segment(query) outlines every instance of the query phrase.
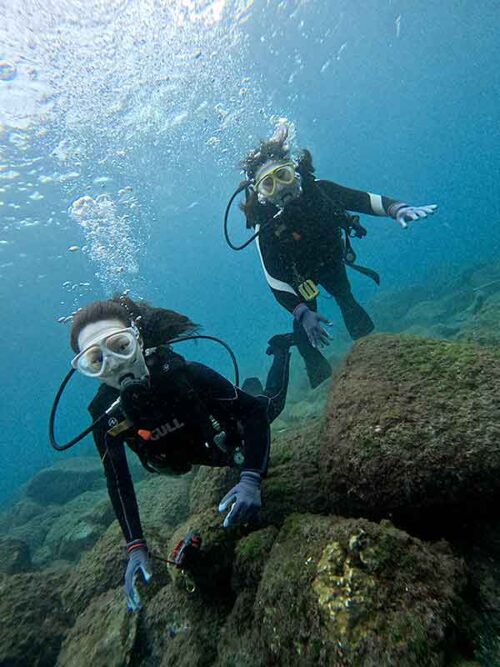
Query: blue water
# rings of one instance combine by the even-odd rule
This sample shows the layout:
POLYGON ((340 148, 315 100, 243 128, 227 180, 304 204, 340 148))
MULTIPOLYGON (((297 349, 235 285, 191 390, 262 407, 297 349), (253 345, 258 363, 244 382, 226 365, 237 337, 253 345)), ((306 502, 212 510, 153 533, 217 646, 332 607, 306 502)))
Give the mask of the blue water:
MULTIPOLYGON (((254 247, 236 255, 224 245, 221 220, 227 199, 241 179, 237 163, 258 141, 273 132, 273 117, 286 117, 296 126, 295 148, 310 147, 320 177, 420 204, 439 203, 439 214, 402 232, 390 219, 364 218, 370 235, 357 246, 362 262, 382 272, 382 292, 432 279, 435 271, 497 258, 500 240, 498 177, 500 170, 498 94, 500 88, 497 1, 425 2, 395 0, 209 1, 97 0, 0 2, 0 148, 0 304, 2 319, 0 358, 2 433, 0 443, 0 499, 7 499, 38 469, 71 454, 57 454, 48 447, 47 418, 54 393, 70 364, 69 326, 57 321, 87 302, 121 289, 187 314, 209 333, 223 337, 235 348, 243 375, 264 373, 266 340, 292 323, 267 288, 254 247), (99 197, 99 213, 84 221, 71 213, 73 203, 83 196, 99 197)), ((67 392, 61 412, 61 438, 70 436, 87 424, 86 405, 96 387, 79 377, 67 392)), ((206 343, 189 352, 227 374, 232 371, 223 353, 206 343)), ((361 302, 368 303, 377 290, 356 275, 352 281, 361 302)), ((236 212, 232 219, 233 237, 245 239, 243 218, 236 212)), ((334 319, 339 338, 343 328, 333 303, 325 301, 322 309, 334 319)), ((91 451, 91 443, 71 452, 91 451)))

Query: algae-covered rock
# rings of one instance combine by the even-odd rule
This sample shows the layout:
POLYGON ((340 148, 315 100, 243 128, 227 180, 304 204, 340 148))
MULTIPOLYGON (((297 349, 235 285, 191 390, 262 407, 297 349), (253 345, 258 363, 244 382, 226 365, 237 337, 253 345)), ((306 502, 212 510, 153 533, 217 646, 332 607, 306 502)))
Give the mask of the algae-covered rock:
MULTIPOLYGON (((94 523, 86 518, 82 518, 76 522, 66 523, 68 529, 62 537, 57 547, 57 554, 59 558, 67 560, 78 560, 82 554, 93 546, 104 532, 106 527, 101 524, 94 523)), ((50 532, 47 538, 50 539, 50 532)))
MULTIPOLYGON (((43 566, 55 558, 76 561, 97 542, 114 519, 114 513, 106 489, 84 492, 64 504, 52 505, 22 526, 13 530, 20 538, 29 535, 32 541, 33 559, 36 564, 43 566)), ((148 479, 136 484, 136 492, 142 518, 144 522, 162 529, 169 535, 176 524, 185 519, 188 513, 189 481, 184 478, 168 478, 151 475, 148 479)))
POLYGON ((404 336, 377 335, 358 342, 338 373, 333 383, 320 449, 322 487, 330 509, 341 513, 362 514, 366 516, 407 515, 416 520, 425 511, 452 508, 458 510, 485 507, 500 491, 500 356, 499 350, 463 344, 404 336))
POLYGON ((254 606, 254 653, 261 656, 264 664, 301 665, 385 665, 426 666, 441 665, 449 631, 453 624, 453 609, 463 584, 462 565, 443 545, 432 547, 395 528, 387 521, 379 525, 365 520, 292 514, 286 521, 275 542, 262 576, 254 606))
POLYGON ((149 478, 135 485, 136 495, 142 519, 152 525, 173 527, 185 520, 189 512, 189 491, 191 480, 191 475, 176 477, 153 475, 149 478))
POLYGON ((254 605, 256 593, 264 568, 273 544, 278 534, 278 529, 272 526, 255 531, 240 539, 236 546, 232 576, 232 588, 237 594, 234 604, 221 629, 217 650, 216 667, 257 667, 265 665, 263 655, 257 652, 251 636, 254 629, 254 605))
POLYGON ((168 585, 161 590, 148 604, 144 611, 136 651, 136 662, 143 667, 189 667, 195 665, 202 667, 212 665, 216 656, 216 649, 220 628, 228 611, 227 607, 216 598, 211 601, 203 598, 196 592, 191 593, 173 585, 168 585))
POLYGON ((62 592, 66 607, 71 611, 74 617, 83 612, 93 598, 111 589, 115 589, 122 584, 127 560, 122 534, 118 524, 115 520, 90 552, 85 554, 78 565, 72 570, 62 592))
POLYGON ((373 300, 370 309, 379 330, 404 332, 425 336, 435 336, 453 339, 472 340, 480 344, 495 345, 500 344, 500 331, 498 325, 500 313, 500 262, 471 266, 457 272, 456 267, 442 267, 441 271, 434 272, 430 281, 424 285, 416 285, 396 291, 384 291, 373 300))
MULTIPOLYGON (((216 510, 212 508, 190 516, 187 520, 176 529, 169 542, 169 554, 180 540, 190 533, 199 533, 202 538, 201 554, 197 561, 190 566, 190 576, 196 585, 197 593, 210 599, 215 596, 222 602, 227 598, 233 599, 234 595, 231 589, 231 571, 236 541, 244 533, 245 529, 240 527, 228 530, 223 528, 223 515, 216 510)), ((173 571, 174 579, 180 589, 185 587, 184 579, 173 571)))
POLYGON ((29 547, 24 541, 8 537, 4 537, 0 539, 0 574, 14 574, 28 571, 31 567, 31 559, 29 547))
POLYGON ((193 480, 190 491, 190 512, 193 514, 198 512, 202 512, 206 509, 217 507, 221 500, 226 494, 239 480, 239 470, 235 468, 212 468, 204 466, 200 466, 193 480))
POLYGON ((47 507, 46 511, 38 515, 23 525, 12 527, 8 534, 10 537, 24 541, 29 546, 33 564, 37 567, 44 566, 48 563, 55 557, 50 548, 45 542, 48 534, 54 525, 64 513, 64 506, 52 505, 47 507))
POLYGON ((260 580, 262 572, 270 551, 278 533, 278 529, 273 526, 255 531, 244 537, 239 540, 236 546, 232 577, 232 586, 235 591, 240 592, 246 589, 251 589, 256 588, 260 580))
POLYGON ((19 500, 16 503, 0 514, 0 527, 3 532, 6 532, 17 526, 22 526, 41 513, 46 511, 47 507, 29 498, 24 497, 19 500))
MULTIPOLYGON (((291 511, 322 511, 325 507, 324 494, 320 484, 319 471, 319 419, 311 419, 281 433, 276 434, 272 441, 268 474, 262 483, 262 507, 260 518, 262 523, 279 525, 291 511)), ((216 508, 223 497, 239 480, 239 470, 228 468, 215 468, 200 467, 191 485, 190 498, 190 510, 193 515, 207 509, 216 508)))
POLYGON ((489 298, 484 298, 484 302, 481 307, 477 312, 471 312, 469 317, 463 321, 459 332, 457 338, 461 340, 466 340, 473 341, 482 345, 500 345, 500 279, 496 284, 498 292, 489 298))
POLYGON ((42 470, 29 481, 26 487, 26 496, 42 504, 57 503, 65 503, 83 493, 104 487, 105 483, 101 463, 98 457, 74 457, 65 459, 49 468, 42 470))
POLYGON ((254 616, 255 590, 242 590, 238 595, 231 611, 227 617, 223 626, 220 630, 219 641, 217 647, 217 658, 213 667, 264 667, 281 664, 277 662, 268 662, 265 653, 261 648, 258 641, 255 637, 254 616))
POLYGON ((485 521, 474 521, 464 526, 459 537, 453 545, 454 549, 463 556, 468 568, 469 584, 467 591, 468 613, 461 619, 462 633, 472 647, 474 655, 481 665, 495 667, 500 664, 500 521, 496 519, 485 521))
POLYGON ((22 498, 3 515, 4 534, 19 539, 27 543, 30 549, 34 565, 40 567, 49 564, 52 560, 60 558, 72 560, 77 560, 83 550, 90 548, 113 520, 114 516, 106 490, 83 492, 64 504, 54 503, 44 505, 26 497, 22 498))
POLYGON ((124 667, 130 663, 137 632, 138 615, 129 613, 123 600, 123 593, 121 588, 109 591, 94 599, 87 608, 77 619, 75 624, 68 633, 63 643, 55 667, 71 667, 87 665, 94 667, 124 667))
MULTIPOLYGON (((265 525, 269 524, 280 525, 290 511, 304 511, 319 512, 325 509, 325 496, 320 484, 319 469, 319 428, 321 423, 319 419, 311 419, 281 433, 276 434, 272 441, 268 474, 262 483, 262 509, 260 513, 260 521, 265 525)), ((239 481, 239 473, 238 469, 224 468, 212 469, 201 466, 192 483, 190 495, 190 509, 193 514, 212 508, 216 508, 223 497, 239 481)))
POLYGON ((18 574, 10 576, 0 576, 0 665, 7 667, 27 667, 33 665, 40 667, 53 667, 58 652, 65 633, 69 624, 69 620, 63 610, 60 593, 61 576, 53 573, 36 573, 18 574))
POLYGON ((44 563, 43 553, 46 559, 57 558, 68 560, 78 560, 83 552, 91 548, 103 534, 115 516, 105 490, 84 493, 62 506, 60 514, 50 522, 50 527, 45 537, 42 547, 37 559, 40 564, 44 563))
POLYGON ((311 512, 322 512, 326 507, 325 494, 320 482, 319 439, 320 420, 311 420, 310 422, 280 434, 273 440, 268 473, 262 485, 262 502, 261 519, 262 523, 280 525, 288 514, 298 511, 311 512))

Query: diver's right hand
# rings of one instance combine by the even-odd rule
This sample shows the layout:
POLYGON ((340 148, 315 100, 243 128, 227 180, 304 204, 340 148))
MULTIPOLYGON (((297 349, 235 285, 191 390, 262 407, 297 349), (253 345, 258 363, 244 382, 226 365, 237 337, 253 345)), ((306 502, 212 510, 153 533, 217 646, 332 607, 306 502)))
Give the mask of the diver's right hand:
POLYGON ((129 556, 129 561, 126 569, 125 578, 125 586, 124 584, 128 610, 134 612, 139 611, 142 607, 140 597, 136 587, 136 579, 140 571, 146 584, 152 577, 151 567, 148 550, 145 541, 138 539, 127 544, 127 548, 129 556))
POLYGON ((328 319, 319 313, 310 310, 305 303, 300 303, 295 309, 293 313, 294 317, 303 327, 308 337, 309 341, 314 348, 323 347, 329 344, 330 338, 327 332, 321 325, 321 322, 330 326, 331 324, 328 319))

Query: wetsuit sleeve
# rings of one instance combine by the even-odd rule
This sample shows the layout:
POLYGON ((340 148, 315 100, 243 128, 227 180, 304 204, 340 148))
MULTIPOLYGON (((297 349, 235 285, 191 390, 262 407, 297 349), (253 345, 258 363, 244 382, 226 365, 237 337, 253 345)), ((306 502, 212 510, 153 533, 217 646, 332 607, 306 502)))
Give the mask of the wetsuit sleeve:
POLYGON ((255 471, 265 476, 267 472, 269 458, 270 444, 270 425, 268 412, 270 402, 268 397, 254 397, 238 389, 237 388, 240 418, 243 429, 243 439, 245 459, 244 461, 243 470, 255 471))
MULTIPOLYGON (((266 280, 274 296, 278 302, 290 312, 293 312, 297 305, 304 301, 297 293, 292 284, 291 277, 281 258, 276 245, 270 244, 263 240, 257 237, 256 242, 257 248, 266 280)), ((256 226, 257 232, 260 227, 256 226)))
POLYGON ((262 476, 267 472, 270 444, 270 427, 268 415, 269 399, 265 397, 256 398, 242 391, 215 371, 202 364, 190 362, 188 366, 192 386, 205 398, 208 407, 215 404, 219 408, 218 413, 228 413, 239 421, 243 429, 244 460, 243 469, 259 472, 262 476))
POLYGON ((103 426, 98 425, 94 430, 94 439, 104 468, 109 496, 117 519, 121 527, 124 536, 127 543, 137 539, 143 539, 143 533, 134 488, 127 461, 124 440, 119 436, 114 437, 107 434, 107 420, 103 420, 103 426))
POLYGON ((323 191, 340 209, 350 211, 379 216, 387 216, 391 215, 391 206, 400 206, 403 202, 381 195, 349 188, 327 180, 321 180, 316 182, 323 191))

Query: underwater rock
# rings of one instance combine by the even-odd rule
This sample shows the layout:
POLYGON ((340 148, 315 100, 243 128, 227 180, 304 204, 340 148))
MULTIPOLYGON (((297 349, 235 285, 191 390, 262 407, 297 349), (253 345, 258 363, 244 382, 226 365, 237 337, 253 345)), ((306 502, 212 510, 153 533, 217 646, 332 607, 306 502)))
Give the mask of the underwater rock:
MULTIPOLYGON (((79 560, 83 552, 91 548, 103 534, 114 518, 112 508, 105 491, 95 491, 82 494, 64 505, 63 510, 57 518, 51 522, 50 528, 43 543, 43 554, 48 554, 49 558, 59 558, 67 560, 79 560)), ((37 560, 43 562, 42 554, 37 560)))
POLYGON ((42 504, 56 503, 63 504, 85 492, 105 487, 105 481, 100 460, 96 457, 73 457, 64 460, 47 469, 42 470, 29 481, 26 487, 26 496, 42 504))
POLYGON ((124 572, 127 560, 122 534, 118 524, 115 520, 90 552, 85 554, 78 565, 70 573, 62 592, 63 599, 67 608, 73 612, 74 618, 83 612, 93 598, 119 586, 123 583, 124 572))
MULTIPOLYGON (((346 666, 371 665, 442 665, 449 635, 453 628, 453 610, 464 582, 462 562, 453 557, 445 544, 430 546, 393 527, 387 520, 378 525, 365 520, 292 514, 285 522, 274 544, 257 592, 253 617, 253 654, 259 656, 257 664, 297 666, 340 665, 346 666)), ((236 653, 229 664, 240 664, 236 653)), ((248 644, 242 649, 248 653, 248 644)))
POLYGON ((200 466, 192 482, 190 493, 190 511, 192 514, 204 511, 205 509, 217 507, 219 503, 226 494, 239 480, 239 470, 228 468, 212 468, 205 466, 200 466))
POLYGON ((42 512, 46 511, 47 507, 28 498, 22 498, 13 505, 9 507, 0 514, 0 529, 2 532, 6 532, 17 526, 23 525, 42 512))
POLYGON ((481 313, 485 304, 492 302, 500 297, 500 262, 470 267, 458 274, 445 266, 440 275, 433 275, 432 281, 424 285, 417 285, 392 292, 385 292, 374 299, 370 309, 380 331, 401 331, 426 336, 439 336, 449 338, 462 337, 484 344, 499 344, 500 340, 498 317, 485 318, 481 313), (464 333, 457 333, 457 329, 464 328, 464 333), (454 276, 450 281, 450 273, 454 276))
MULTIPOLYGON (((191 532, 199 533, 202 537, 201 556, 197 563, 193 564, 190 569, 190 573, 199 594, 209 599, 215 596, 221 601, 235 598, 231 588, 231 571, 236 541, 245 532, 245 528, 237 528, 230 530, 224 529, 222 525, 224 517, 216 508, 211 507, 201 512, 193 514, 182 524, 174 532, 169 542, 168 553, 170 554, 181 539, 191 532)), ((181 589, 185 588, 185 580, 173 567, 170 572, 175 582, 181 589)))
POLYGON ((13 574, 27 571, 31 569, 31 559, 29 547, 24 541, 8 537, 2 537, 0 540, 0 574, 13 574))
POLYGON ((240 667, 264 667, 263 656, 258 654, 255 650, 252 634, 255 596, 269 554, 278 534, 278 529, 272 526, 255 531, 240 539, 236 546, 232 575, 232 588, 237 594, 234 604, 221 629, 217 650, 217 661, 213 664, 217 667, 224 667, 228 665, 236 665, 240 667))
POLYGON ((280 525, 291 511, 322 512, 326 506, 324 489, 322 489, 319 472, 320 442, 319 436, 322 420, 311 420, 300 427, 290 429, 275 437, 272 444, 268 474, 262 485, 262 498, 261 523, 266 524, 280 525))
POLYGON ((473 314, 462 323, 460 331, 456 337, 460 340, 464 340, 473 341, 481 345, 500 345, 500 279, 498 285, 499 292, 485 301, 479 311, 473 314))
POLYGON ((23 540, 29 545, 34 565, 43 566, 55 558, 78 560, 82 550, 90 548, 115 517, 106 493, 104 490, 84 493, 65 504, 53 504, 44 506, 25 498, 21 500, 4 515, 4 533, 11 537, 23 540), (80 527, 76 528, 81 523, 80 527))
POLYGON ((460 621, 462 634, 468 641, 479 664, 490 667, 500 665, 500 522, 496 519, 482 522, 474 520, 464 526, 452 546, 464 559, 468 569, 469 581, 466 600, 468 604, 460 621))
POLYGON ((444 319, 445 315, 445 307, 440 300, 423 300, 414 305, 406 314, 405 319, 405 329, 413 325, 417 325, 423 327, 427 327, 444 319))
POLYGON ((41 573, 18 574, 10 576, 0 576, 0 665, 7 667, 27 667, 33 665, 40 667, 49 667, 53 666, 69 622, 61 603, 60 591, 63 576, 46 572, 41 573))
POLYGON ((23 497, 13 505, 4 510, 0 516, 0 530, 2 534, 16 539, 20 539, 28 545, 32 554, 41 546, 50 527, 50 522, 58 517, 61 511, 60 506, 52 505, 45 506, 25 497, 23 497))
MULTIPOLYGON (((72 561, 79 560, 84 551, 88 551, 97 541, 104 532, 106 527, 100 524, 96 524, 86 519, 80 519, 77 521, 65 521, 67 529, 55 545, 51 545, 54 547, 59 558, 72 561)), ((51 539, 54 535, 49 532, 47 540, 51 539)))
POLYGON ((64 506, 71 509, 72 514, 79 508, 78 512, 84 517, 92 522, 101 524, 107 528, 115 518, 114 511, 107 490, 87 492, 79 496, 69 503, 64 506))
POLYGON ((203 667, 213 665, 216 655, 219 632, 225 617, 229 610, 216 596, 213 600, 202 599, 196 592, 192 594, 173 585, 168 585, 161 590, 148 604, 144 611, 136 649, 138 654, 135 660, 143 667, 203 667))
POLYGON ((307 399, 291 404, 288 406, 282 415, 282 420, 289 426, 295 425, 302 422, 315 418, 319 418, 323 416, 328 395, 329 383, 325 381, 319 388, 310 391, 307 399))
MULTIPOLYGON (((46 507, 44 511, 22 525, 12 527, 6 532, 10 537, 22 540, 27 543, 31 552, 34 565, 42 565, 46 562, 44 558, 40 559, 38 553, 43 548, 46 537, 54 523, 56 522, 63 512, 63 506, 54 505, 46 507)), ((47 548, 47 553, 49 557, 51 552, 47 548)))
MULTIPOLYGON (((272 442, 268 474, 262 485, 262 509, 260 515, 261 524, 269 524, 280 525, 291 510, 317 512, 323 511, 326 505, 323 491, 320 486, 319 469, 319 438, 320 420, 311 419, 275 435, 272 442)), ((190 497, 190 509, 193 514, 212 508, 217 508, 220 501, 231 488, 238 482, 240 472, 236 469, 223 468, 213 469, 201 466, 192 483, 190 497)))
POLYGON ((334 379, 321 439, 320 468, 322 487, 329 509, 344 514, 372 517, 390 516, 416 524, 426 518, 437 524, 442 510, 449 521, 451 509, 456 513, 486 509, 500 491, 500 350, 471 345, 406 336, 378 335, 364 339, 356 344, 334 379))
POLYGON ((268 665, 280 665, 286 663, 270 662, 265 661, 264 653, 252 633, 254 614, 255 590, 243 590, 238 595, 232 609, 220 631, 219 640, 217 647, 217 658, 212 667, 268 667, 268 665))
POLYGON ((189 489, 191 481, 191 476, 187 475, 179 477, 174 477, 155 475, 135 485, 137 499, 142 518, 150 524, 155 525, 160 529, 164 527, 170 529, 185 520, 189 513, 189 489))
POLYGON ((232 573, 232 587, 234 591, 240 593, 246 590, 256 589, 259 583, 265 564, 278 533, 278 529, 272 525, 266 528, 252 532, 238 541, 236 547, 232 573))
POLYGON ((138 615, 129 613, 124 603, 123 590, 119 588, 105 593, 93 600, 88 607, 77 619, 75 624, 68 633, 63 643, 55 667, 71 667, 87 665, 94 667, 122 667, 129 665, 137 633, 138 615))

